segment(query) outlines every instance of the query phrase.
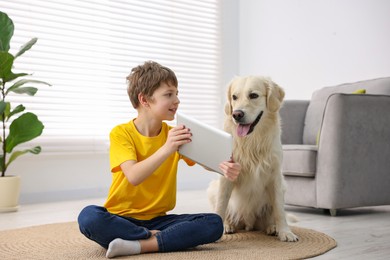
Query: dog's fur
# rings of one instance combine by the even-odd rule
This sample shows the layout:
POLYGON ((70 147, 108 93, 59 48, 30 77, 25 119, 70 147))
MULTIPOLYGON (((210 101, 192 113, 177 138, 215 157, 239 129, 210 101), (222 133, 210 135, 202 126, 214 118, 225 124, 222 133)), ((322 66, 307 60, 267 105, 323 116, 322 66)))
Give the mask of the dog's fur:
POLYGON ((239 229, 264 231, 269 235, 277 235, 281 241, 297 241, 298 237, 291 231, 287 223, 284 207, 284 180, 281 172, 282 154, 281 135, 279 112, 284 96, 284 90, 268 78, 262 77, 248 76, 250 77, 237 77, 233 79, 228 88, 228 95, 225 110, 226 115, 224 129, 233 136, 233 160, 241 164, 241 171, 236 181, 232 182, 223 177, 210 183, 208 194, 212 208, 224 219, 225 233, 233 233, 239 229))

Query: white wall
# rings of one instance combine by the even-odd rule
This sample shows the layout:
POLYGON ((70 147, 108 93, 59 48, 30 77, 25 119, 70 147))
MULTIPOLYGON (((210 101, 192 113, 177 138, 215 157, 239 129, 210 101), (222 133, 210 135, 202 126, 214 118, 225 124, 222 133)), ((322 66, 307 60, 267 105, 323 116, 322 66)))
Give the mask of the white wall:
POLYGON ((107 154, 95 154, 83 155, 79 154, 71 155, 49 155, 42 154, 38 155, 27 155, 19 158, 17 162, 12 164, 8 170, 10 174, 21 175, 21 193, 20 204, 28 203, 43 202, 93 197, 104 197, 107 193, 111 179, 107 154))
POLYGON ((222 32, 221 38, 222 60, 222 85, 224 89, 222 94, 224 95, 226 86, 234 76, 238 75, 239 69, 239 29, 240 25, 239 16, 239 0, 222 0, 222 26, 221 24, 222 32))
POLYGON ((325 86, 379 77, 390 76, 390 1, 386 0, 245 0, 239 2, 239 19, 240 23, 239 32, 239 75, 257 74, 269 76, 286 90, 286 99, 309 99, 313 90, 325 86))

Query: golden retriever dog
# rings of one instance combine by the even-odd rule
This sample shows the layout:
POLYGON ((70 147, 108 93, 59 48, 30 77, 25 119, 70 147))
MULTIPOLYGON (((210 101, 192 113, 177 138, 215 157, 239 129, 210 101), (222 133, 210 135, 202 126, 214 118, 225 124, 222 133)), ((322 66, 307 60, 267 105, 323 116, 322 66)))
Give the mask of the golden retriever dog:
POLYGON ((235 77, 229 85, 225 112, 226 116, 224 125, 224 129, 233 136, 233 160, 241 164, 241 172, 236 181, 232 182, 223 177, 211 182, 207 192, 213 210, 223 218, 224 222, 225 233, 233 233, 239 229, 264 231, 267 235, 276 235, 282 241, 297 241, 298 237, 289 229, 284 208, 284 180, 281 172, 282 154, 281 135, 279 111, 284 97, 284 90, 269 79, 264 77, 248 76, 250 77, 235 77))

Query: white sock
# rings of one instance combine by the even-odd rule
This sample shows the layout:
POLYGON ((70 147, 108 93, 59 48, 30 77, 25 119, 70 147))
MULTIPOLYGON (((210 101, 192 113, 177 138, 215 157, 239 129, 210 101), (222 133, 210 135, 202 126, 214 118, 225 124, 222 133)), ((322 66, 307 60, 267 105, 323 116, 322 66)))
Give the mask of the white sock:
POLYGON ((131 241, 133 240, 125 240, 118 238, 110 242, 106 255, 107 258, 112 258, 118 256, 123 256, 139 254, 141 253, 141 246, 139 241, 137 240, 131 241))

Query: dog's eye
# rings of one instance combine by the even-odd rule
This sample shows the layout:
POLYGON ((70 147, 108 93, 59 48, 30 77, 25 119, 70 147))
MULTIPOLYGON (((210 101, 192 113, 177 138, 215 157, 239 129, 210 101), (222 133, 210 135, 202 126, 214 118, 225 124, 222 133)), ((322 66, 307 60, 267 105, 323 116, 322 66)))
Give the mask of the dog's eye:
POLYGON ((237 100, 237 96, 236 95, 232 95, 232 99, 235 100, 237 100))
POLYGON ((255 93, 251 93, 250 95, 249 93, 249 98, 251 99, 255 99, 259 97, 259 95, 255 93))

